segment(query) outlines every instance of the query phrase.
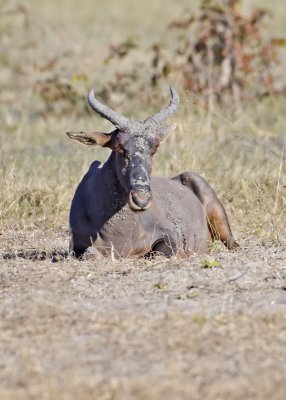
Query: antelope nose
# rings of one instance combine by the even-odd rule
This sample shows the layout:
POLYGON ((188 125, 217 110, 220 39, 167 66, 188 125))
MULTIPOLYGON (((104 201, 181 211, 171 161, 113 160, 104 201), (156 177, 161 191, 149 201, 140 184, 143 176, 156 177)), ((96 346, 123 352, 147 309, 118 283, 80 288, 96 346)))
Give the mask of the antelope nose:
POLYGON ((130 207, 134 210, 144 210, 150 207, 152 198, 152 196, 150 192, 130 192, 129 197, 129 203, 130 207))

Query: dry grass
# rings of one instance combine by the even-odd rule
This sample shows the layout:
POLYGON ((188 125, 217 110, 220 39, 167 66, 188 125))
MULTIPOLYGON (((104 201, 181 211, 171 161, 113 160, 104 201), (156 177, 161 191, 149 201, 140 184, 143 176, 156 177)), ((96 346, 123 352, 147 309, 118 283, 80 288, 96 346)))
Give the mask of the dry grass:
MULTIPOLYGON (((101 85, 111 72, 103 62, 109 42, 118 42, 127 35, 138 35, 143 43, 150 43, 159 36, 167 22, 190 2, 144 2, 110 0, 107 4, 87 0, 78 8, 78 2, 24 2, 24 11, 18 7, 21 2, 2 1, 0 74, 1 135, 0 140, 0 253, 7 256, 0 260, 0 355, 0 399, 70 399, 74 398, 121 399, 202 399, 282 399, 285 395, 285 300, 286 140, 285 98, 265 99, 233 109, 214 106, 207 110, 200 105, 200 100, 187 93, 183 96, 180 110, 173 120, 178 123, 176 131, 163 143, 154 161, 154 174, 170 176, 191 168, 205 176, 223 200, 242 248, 236 253, 227 252, 218 245, 212 257, 221 266, 210 269, 201 268, 202 257, 195 257, 183 262, 174 259, 149 261, 121 260, 117 262, 102 260, 95 264, 88 261, 81 263, 68 258, 54 264, 48 260, 36 262, 19 257, 20 253, 64 251, 68 246, 68 209, 76 185, 94 158, 105 160, 108 152, 78 146, 68 141, 64 133, 68 130, 110 129, 109 125, 86 110, 84 100, 88 87, 101 85), (59 86, 70 81, 78 96, 69 102, 62 101, 57 91, 59 86), (38 90, 48 83, 45 96, 38 90)), ((139 106, 142 100, 138 95, 138 109, 117 99, 118 109, 136 117, 143 117, 162 104, 154 100, 151 106, 139 106)), ((275 32, 281 35, 285 13, 284 1, 271 1, 275 18, 275 32)), ((245 9, 258 2, 245 1, 245 9)))

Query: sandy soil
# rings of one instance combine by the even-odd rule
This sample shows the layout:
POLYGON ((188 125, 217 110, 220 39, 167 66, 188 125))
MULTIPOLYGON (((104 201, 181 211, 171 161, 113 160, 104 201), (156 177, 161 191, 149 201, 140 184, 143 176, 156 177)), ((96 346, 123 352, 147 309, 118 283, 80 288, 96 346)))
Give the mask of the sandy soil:
POLYGON ((207 269, 202 266, 203 256, 196 256, 184 261, 174 259, 136 260, 119 260, 79 261, 54 255, 52 260, 30 260, 16 256, 16 250, 50 251, 67 248, 67 232, 36 233, 26 233, 8 232, 2 240, 0 267, 0 399, 9 399, 182 399, 285 399, 286 388, 286 246, 282 244, 270 247, 255 239, 240 239, 241 248, 238 252, 216 251, 210 258, 219 262, 219 266, 207 269))

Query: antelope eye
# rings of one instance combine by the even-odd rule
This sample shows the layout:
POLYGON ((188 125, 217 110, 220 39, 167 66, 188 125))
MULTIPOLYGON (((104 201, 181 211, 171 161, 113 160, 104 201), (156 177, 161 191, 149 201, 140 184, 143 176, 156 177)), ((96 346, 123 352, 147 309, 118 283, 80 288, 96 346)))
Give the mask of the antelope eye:
POLYGON ((115 151, 123 155, 127 154, 126 153, 125 149, 119 144, 117 144, 114 149, 114 151, 115 151))
POLYGON ((159 146, 159 144, 155 144, 157 145, 153 145, 151 149, 150 154, 152 156, 155 154, 159 146))

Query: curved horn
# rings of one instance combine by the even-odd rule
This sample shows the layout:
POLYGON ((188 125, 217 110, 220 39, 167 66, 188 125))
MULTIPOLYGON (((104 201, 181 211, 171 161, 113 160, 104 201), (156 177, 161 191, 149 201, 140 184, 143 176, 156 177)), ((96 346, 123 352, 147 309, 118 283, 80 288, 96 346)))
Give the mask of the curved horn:
POLYGON ((157 126, 158 125, 163 124, 164 120, 171 116, 178 109, 179 103, 179 97, 176 91, 170 86, 171 99, 168 105, 164 108, 150 117, 145 120, 145 122, 149 123, 150 122, 155 122, 157 126))
POLYGON ((115 126, 118 128, 123 128, 128 124, 129 120, 118 112, 116 112, 107 106, 101 103, 95 98, 93 89, 91 89, 88 95, 88 100, 89 104, 93 110, 101 116, 109 121, 115 126))

